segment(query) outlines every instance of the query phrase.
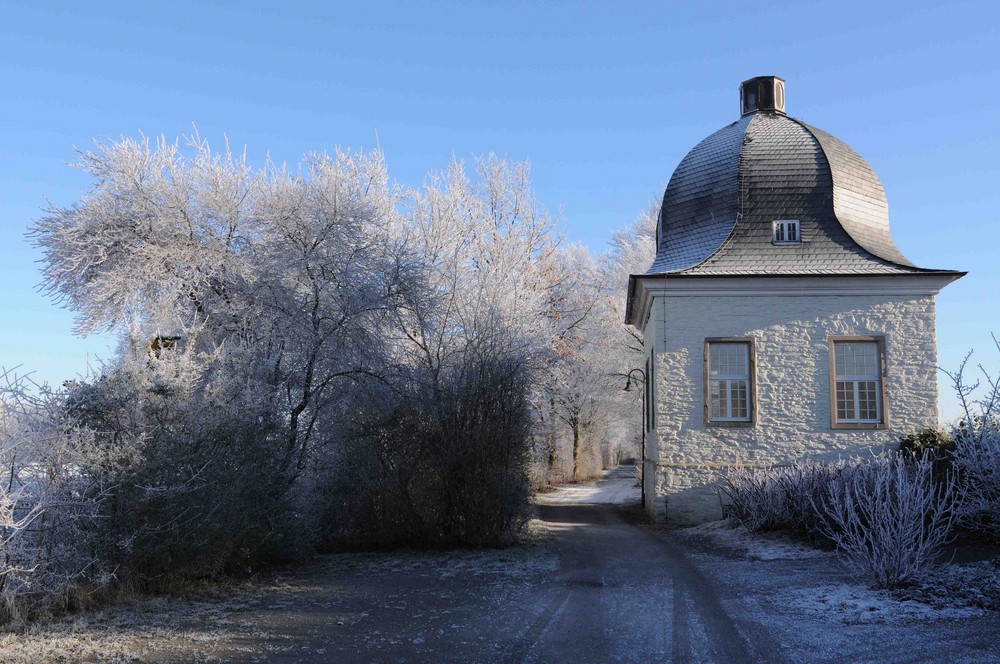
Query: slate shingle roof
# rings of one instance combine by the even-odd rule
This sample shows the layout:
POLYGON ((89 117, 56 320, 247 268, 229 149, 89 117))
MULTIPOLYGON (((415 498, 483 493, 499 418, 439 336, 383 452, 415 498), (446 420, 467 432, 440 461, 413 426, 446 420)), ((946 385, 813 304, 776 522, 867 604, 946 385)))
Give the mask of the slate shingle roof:
POLYGON ((865 160, 837 138, 778 112, 757 112, 746 116, 706 138, 683 159, 668 184, 661 209, 659 253, 647 274, 710 275, 822 274, 893 274, 926 272, 903 257, 889 235, 887 198, 877 177, 865 160), (772 221, 783 219, 799 219, 802 243, 795 245, 772 244, 772 221))
POLYGON ((697 265, 720 246, 731 233, 740 211, 740 199, 738 175, 741 149, 747 128, 753 116, 746 117, 710 135, 687 154, 675 171, 665 192, 660 221, 661 238, 656 259, 650 272, 673 272, 697 265), (665 224, 664 215, 668 216, 665 224))

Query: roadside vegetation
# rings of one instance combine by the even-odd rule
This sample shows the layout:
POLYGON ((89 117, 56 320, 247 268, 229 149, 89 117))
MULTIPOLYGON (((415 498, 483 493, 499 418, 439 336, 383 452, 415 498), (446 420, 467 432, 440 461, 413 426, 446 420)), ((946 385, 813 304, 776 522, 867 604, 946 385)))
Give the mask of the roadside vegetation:
POLYGON ((637 451, 639 421, 630 416, 637 391, 621 391, 640 341, 623 326, 621 284, 652 260, 653 212, 614 236, 609 254, 593 257, 583 246, 568 244, 532 191, 528 165, 489 156, 451 165, 414 190, 393 184, 380 153, 308 155, 296 169, 269 163, 258 169, 227 149, 219 154, 197 135, 182 143, 124 139, 78 155, 77 165, 93 182, 86 194, 69 207, 54 206, 32 225, 29 238, 44 253, 42 289, 77 315, 77 332, 109 331, 120 336, 118 352, 93 373, 55 388, 33 385, 29 373, 4 370, 0 397, 0 623, 71 610, 123 589, 157 592, 201 579, 238 575, 321 551, 397 547, 507 546, 522 537, 527 521, 531 489, 550 482, 586 479, 637 451))
MULTIPOLYGON (((183 143, 120 140, 79 155, 78 166, 94 183, 75 205, 52 208, 31 227, 30 238, 44 253, 42 286, 54 301, 76 312, 78 332, 109 331, 119 335, 119 350, 93 373, 54 388, 32 384, 29 374, 0 369, 0 623, 17 624, 99 603, 123 592, 163 592, 207 579, 238 577, 319 552, 400 548, 504 547, 522 540, 528 521, 531 492, 548 484, 587 479, 639 452, 638 390, 622 391, 630 369, 640 363, 642 339, 622 323, 626 279, 653 261, 656 205, 612 237, 610 251, 601 257, 563 240, 557 221, 536 201, 527 165, 488 156, 432 174, 418 190, 393 184, 380 154, 308 155, 296 170, 272 164, 256 170, 241 157, 194 137, 183 143)), ((921 432, 901 441, 900 449, 870 458, 731 471, 723 490, 730 519, 754 532, 786 531, 814 546, 836 547, 850 568, 881 589, 915 585, 930 574, 948 544, 959 534, 1000 539, 1000 382, 988 375, 970 384, 964 363, 952 378, 966 414, 950 432, 921 432)))
POLYGON ((799 461, 788 465, 759 468, 736 468, 727 474, 721 491, 730 521, 758 533, 779 531, 816 546, 834 546, 850 570, 867 579, 874 588, 913 587, 935 574, 948 545, 958 537, 1000 544, 1000 382, 981 367, 982 379, 971 381, 967 375, 968 356, 956 372, 948 374, 963 406, 963 415, 949 432, 926 430, 901 439, 898 449, 873 456, 832 462, 799 461))

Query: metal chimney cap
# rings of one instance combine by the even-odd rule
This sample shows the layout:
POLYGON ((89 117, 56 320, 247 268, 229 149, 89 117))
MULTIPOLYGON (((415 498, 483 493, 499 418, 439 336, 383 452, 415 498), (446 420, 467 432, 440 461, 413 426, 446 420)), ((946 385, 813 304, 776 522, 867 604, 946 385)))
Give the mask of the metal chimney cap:
POLYGON ((741 116, 759 112, 770 112, 785 113, 785 80, 776 76, 758 76, 742 82, 740 86, 741 110, 741 116))

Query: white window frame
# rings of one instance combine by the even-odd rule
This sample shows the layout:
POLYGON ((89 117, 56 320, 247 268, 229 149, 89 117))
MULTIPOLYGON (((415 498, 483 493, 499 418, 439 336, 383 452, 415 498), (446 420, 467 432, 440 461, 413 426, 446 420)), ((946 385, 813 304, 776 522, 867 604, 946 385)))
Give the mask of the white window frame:
POLYGON ((832 428, 857 429, 882 429, 888 427, 887 400, 885 374, 886 369, 884 336, 832 336, 828 338, 829 346, 830 395, 831 423, 832 428), (847 344, 868 344, 873 348, 875 356, 875 367, 871 374, 837 374, 836 357, 838 346, 847 344), (860 418, 860 383, 875 383, 875 396, 876 418, 860 418), (838 392, 837 387, 838 383, 848 383, 852 391, 853 417, 840 418, 839 413, 838 392))
POLYGON ((799 220, 774 220, 772 228, 772 243, 778 245, 793 245, 801 243, 801 228, 799 220))
POLYGON ((754 340, 750 337, 730 338, 709 338, 704 341, 704 420, 706 426, 751 427, 756 424, 756 397, 755 374, 756 361, 754 340), (720 374, 712 375, 711 352, 713 345, 737 345, 742 347, 745 353, 747 372, 743 374, 720 374), (724 382, 727 396, 726 403, 726 416, 716 416, 712 415, 712 396, 714 383, 724 382), (747 381, 746 402, 746 417, 732 417, 735 386, 738 381, 747 381))

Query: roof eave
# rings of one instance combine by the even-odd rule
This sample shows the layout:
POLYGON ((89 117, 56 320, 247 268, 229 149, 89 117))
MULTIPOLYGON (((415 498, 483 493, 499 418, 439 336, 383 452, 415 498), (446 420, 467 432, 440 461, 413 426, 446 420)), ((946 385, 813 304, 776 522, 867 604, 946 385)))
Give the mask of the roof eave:
POLYGON ((772 289, 754 291, 753 281, 785 281, 784 293, 819 295, 855 294, 936 295, 942 288, 967 275, 965 271, 924 269, 919 271, 894 273, 830 273, 742 274, 692 274, 683 272, 634 274, 629 275, 625 323, 642 331, 654 298, 658 295, 677 294, 705 296, 713 295, 732 296, 768 295, 773 293, 772 289), (718 283, 726 280, 735 282, 738 286, 730 284, 722 288, 697 286, 707 282, 718 283), (835 280, 854 282, 850 288, 835 284, 835 280), (679 282, 688 282, 691 286, 666 288, 668 282, 679 286, 679 282), (796 278, 802 283, 794 285, 787 282, 796 278), (657 282, 664 285, 663 289, 654 288, 657 282), (654 294, 654 290, 670 291, 654 294), (856 284, 866 280, 861 288, 856 284))
POLYGON ((734 278, 856 278, 891 277, 952 276, 952 281, 968 275, 967 271, 921 268, 908 268, 914 271, 906 272, 864 272, 842 273, 801 272, 793 273, 692 273, 688 271, 653 273, 648 273, 637 275, 630 275, 630 297, 633 288, 631 284, 633 280, 640 278, 671 279, 734 278))
POLYGON ((627 292, 627 298, 625 316, 625 324, 637 327, 633 319, 633 305, 634 301, 636 280, 637 278, 646 275, 638 275, 630 274, 627 292))

